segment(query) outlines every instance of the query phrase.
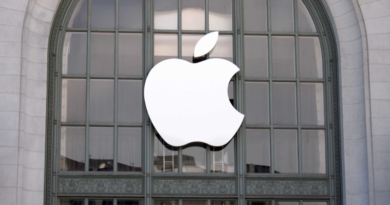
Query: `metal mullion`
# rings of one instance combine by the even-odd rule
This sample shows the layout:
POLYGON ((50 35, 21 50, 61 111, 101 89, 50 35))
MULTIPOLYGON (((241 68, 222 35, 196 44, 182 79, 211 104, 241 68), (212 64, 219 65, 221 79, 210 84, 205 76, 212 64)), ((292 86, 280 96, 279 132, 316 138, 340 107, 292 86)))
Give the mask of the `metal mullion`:
POLYGON ((269 130, 270 136, 269 134, 270 144, 270 174, 274 174, 274 146, 273 134, 274 136, 273 119, 273 91, 272 93, 273 88, 272 83, 273 85, 273 79, 272 74, 273 76, 272 67, 272 41, 271 28, 272 30, 271 21, 271 0, 267 0, 267 14, 268 34, 268 55, 269 83, 269 115, 270 125, 269 130))
MULTIPOLYGON (((118 150, 118 125, 117 127, 118 121, 118 70, 118 59, 119 39, 118 29, 119 19, 119 0, 115 0, 115 28, 115 51, 114 56, 115 60, 114 65, 114 73, 115 77, 114 82, 114 145, 113 149, 114 153, 113 152, 114 160, 113 158, 114 163, 113 168, 114 166, 114 172, 117 172, 118 150)), ((116 203, 116 198, 114 202, 116 203)))
POLYGON ((154 30, 154 33, 161 34, 159 33, 164 34, 176 34, 180 31, 176 30, 161 30, 163 29, 159 30, 155 29, 157 30, 154 30))
MULTIPOLYGON (((210 167, 211 161, 214 166, 215 162, 214 160, 211 160, 211 152, 210 148, 211 149, 209 145, 206 145, 206 173, 210 173, 211 171, 210 172, 211 168, 210 167)), ((214 170, 215 172, 215 169, 214 170)))
POLYGON ((119 27, 116 31, 120 33, 143 33, 143 30, 133 30, 119 29, 119 27))
MULTIPOLYGON (((250 78, 245 78, 245 81, 252 82, 269 82, 270 80, 270 78, 254 78, 248 77, 250 78)), ((295 78, 273 78, 272 81, 275 82, 296 82, 299 81, 295 78)), ((301 82, 312 83, 322 83, 326 80, 318 78, 320 79, 302 79, 298 80, 301 82)))
POLYGON ((205 30, 207 34, 209 31, 209 0, 205 0, 205 30))
POLYGON ((115 79, 115 76, 99 76, 101 75, 97 76, 99 75, 95 75, 93 76, 89 76, 90 79, 115 79))
MULTIPOLYGON (((90 120, 89 116, 90 110, 89 103, 90 105, 90 70, 91 62, 90 64, 91 56, 91 32, 90 28, 91 24, 91 8, 92 0, 88 0, 88 22, 87 43, 87 78, 86 101, 86 126, 85 151, 85 171, 89 171, 89 126, 90 120)), ((87 200, 86 198, 86 202, 87 204, 87 200)))
POLYGON ((108 33, 114 33, 117 31, 114 29, 90 29, 91 32, 108 33))
POLYGON ((74 75, 64 74, 66 75, 62 74, 61 77, 62 79, 66 78, 69 79, 85 79, 88 77, 85 75, 74 75))
POLYGON ((178 40, 177 38, 178 42, 178 58, 181 59, 182 57, 182 38, 181 34, 182 24, 182 0, 178 0, 178 40))
POLYGON ((88 27, 87 29, 83 28, 66 28, 66 32, 88 32, 88 27))
POLYGON ((118 127, 141 127, 142 129, 143 125, 144 124, 122 124, 118 123, 117 126, 118 127))
POLYGON ((144 79, 143 76, 117 76, 118 79, 135 80, 143 80, 144 79))
MULTIPOLYGON (((149 117, 146 111, 145 103, 143 103, 144 122, 146 126, 144 126, 144 162, 144 166, 143 170, 145 174, 144 181, 145 186, 144 193, 145 203, 148 204, 148 202, 153 202, 151 195, 152 178, 151 173, 152 175, 153 170, 152 170, 154 162, 152 159, 154 148, 154 141, 153 130, 151 122, 149 117)), ((154 0, 146 0, 148 1, 143 1, 145 10, 144 15, 144 38, 145 42, 144 51, 144 77, 146 78, 148 74, 154 63, 154 41, 154 21, 153 23, 154 15, 154 0)), ((145 82, 143 79, 143 86, 145 82)))
POLYGON ((298 127, 297 134, 298 157, 298 174, 302 174, 302 156, 301 135, 301 117, 300 96, 300 83, 299 54, 299 46, 298 25, 298 4, 297 0, 293 0, 294 8, 294 29, 296 33, 295 36, 295 69, 297 81, 296 84, 297 93, 296 91, 297 98, 296 96, 297 102, 297 106, 296 104, 297 110, 297 123, 298 127))

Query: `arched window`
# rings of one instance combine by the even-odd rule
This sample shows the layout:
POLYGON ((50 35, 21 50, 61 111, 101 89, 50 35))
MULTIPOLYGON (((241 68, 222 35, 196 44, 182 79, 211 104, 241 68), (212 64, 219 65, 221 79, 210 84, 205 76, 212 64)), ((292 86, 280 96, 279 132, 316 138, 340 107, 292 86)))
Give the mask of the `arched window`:
POLYGON ((333 32, 321 2, 312 0, 76 0, 63 0, 58 9, 50 37, 49 50, 47 137, 45 203, 67 205, 75 204, 118 205, 132 204, 201 205, 275 205, 323 205, 340 204, 342 200, 338 110, 337 57, 333 32), (241 70, 232 79, 227 89, 230 101, 237 110, 245 114, 244 122, 232 140, 222 147, 214 147, 199 142, 180 147, 171 146, 163 140, 153 126, 143 102, 143 88, 146 77, 155 64, 169 58, 181 58, 193 63, 193 52, 196 42, 203 36, 212 31, 220 31, 219 39, 214 49, 206 58, 223 58, 236 64, 241 70))

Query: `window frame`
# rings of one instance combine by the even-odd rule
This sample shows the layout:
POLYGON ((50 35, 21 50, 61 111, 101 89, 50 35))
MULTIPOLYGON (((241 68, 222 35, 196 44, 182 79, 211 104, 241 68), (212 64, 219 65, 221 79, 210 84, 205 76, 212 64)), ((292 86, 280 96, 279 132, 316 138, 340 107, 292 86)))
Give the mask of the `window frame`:
MULTIPOLYGON (((313 179, 323 179, 327 181, 327 195, 306 195, 311 200, 329 200, 329 204, 342 204, 343 195, 342 190, 341 143, 340 132, 340 123, 338 83, 338 58, 336 42, 331 24, 325 8, 320 1, 310 0, 303 0, 311 15, 319 33, 323 53, 324 75, 324 86, 328 110, 324 109, 328 120, 325 126, 329 136, 332 140, 327 141, 328 171, 326 176, 301 175, 297 176, 285 175, 270 176, 270 174, 247 174, 245 168, 245 131, 242 125, 235 138, 235 173, 231 174, 208 173, 202 174, 180 173, 179 178, 183 180, 192 180, 200 177, 209 180, 227 179, 235 181, 235 194, 224 195, 200 194, 192 196, 198 199, 217 199, 221 197, 234 198, 237 204, 245 204, 246 200, 265 199, 276 196, 272 194, 261 194, 258 190, 254 189, 257 194, 248 191, 248 183, 254 181, 265 181, 277 178, 305 181, 313 179)), ((153 181, 163 179, 172 179, 178 176, 169 174, 160 175, 153 173, 153 135, 151 122, 148 118, 144 105, 143 131, 142 172, 138 173, 127 172, 123 173, 105 174, 88 172, 84 174, 76 173, 62 173, 58 171, 59 155, 59 126, 61 124, 59 116, 60 104, 61 74, 59 69, 62 65, 62 46, 64 37, 67 30, 67 24, 78 1, 74 0, 62 0, 55 15, 49 39, 48 60, 46 131, 45 178, 44 204, 55 204, 58 197, 66 197, 74 196, 78 199, 83 195, 61 192, 61 180, 77 178, 81 180, 96 177, 103 177, 108 181, 126 179, 141 181, 141 192, 128 194, 118 193, 90 193, 84 194, 93 198, 103 196, 119 198, 120 197, 142 199, 143 203, 148 204, 156 197, 178 198, 180 195, 170 194, 155 194, 153 181)), ((233 34, 233 61, 240 68, 244 68, 244 50, 243 7, 242 0, 233 1, 233 30, 229 34, 233 34)), ((144 4, 144 11, 149 11, 143 13, 143 31, 137 31, 143 33, 144 77, 153 66, 153 37, 155 32, 153 28, 153 0, 146 0, 144 4)), ((241 72, 234 76, 235 86, 235 108, 244 114, 245 107, 243 102, 244 96, 244 76, 241 72)), ((178 49, 181 49, 181 37, 178 37, 178 49)), ((281 198, 286 197, 296 201, 298 198, 286 195, 281 198)), ((178 26, 181 26, 180 8, 179 10, 178 26)), ((192 31, 188 33, 207 33, 192 31)), ((206 14, 208 9, 206 5, 206 14)))

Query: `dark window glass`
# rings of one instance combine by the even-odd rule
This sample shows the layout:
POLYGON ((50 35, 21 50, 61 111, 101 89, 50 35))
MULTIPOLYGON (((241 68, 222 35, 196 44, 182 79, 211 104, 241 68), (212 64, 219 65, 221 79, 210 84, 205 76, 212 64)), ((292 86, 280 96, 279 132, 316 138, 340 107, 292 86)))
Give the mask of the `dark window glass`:
POLYGON ((84 205, 84 200, 82 199, 60 199, 60 201, 59 205, 84 205))
POLYGON ((142 145, 142 128, 138 127, 119 127, 118 130, 118 154, 117 152, 118 162, 117 167, 118 171, 142 171, 141 166, 142 168, 142 147, 139 145, 142 145))
POLYGON ((191 144, 184 146, 182 152, 182 171, 184 172, 195 173, 199 173, 206 172, 206 145, 202 143, 191 143, 191 144))
POLYGON ((110 127, 90 127, 89 136, 89 171, 113 171, 113 165, 114 133, 114 129, 110 127))
POLYGON ((61 128, 61 135, 60 150, 61 158, 60 167, 61 171, 85 171, 85 127, 77 127, 65 126, 61 128))

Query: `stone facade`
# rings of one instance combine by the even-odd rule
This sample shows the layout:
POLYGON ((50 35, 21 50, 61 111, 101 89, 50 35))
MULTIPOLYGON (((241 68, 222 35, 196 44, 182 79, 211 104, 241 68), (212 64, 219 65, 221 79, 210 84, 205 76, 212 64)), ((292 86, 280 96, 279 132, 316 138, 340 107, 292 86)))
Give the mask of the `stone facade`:
MULTIPOLYGON (((334 27, 338 46, 340 69, 340 107, 342 115, 341 122, 343 144, 344 188, 344 199, 346 205, 378 205, 387 204, 390 199, 390 62, 390 0, 323 0, 334 27)), ((33 204, 43 204, 44 172, 45 130, 47 61, 48 38, 54 15, 60 0, 0 0, 0 200, 2 204, 12 205, 33 204)))

